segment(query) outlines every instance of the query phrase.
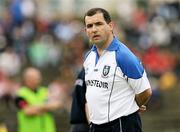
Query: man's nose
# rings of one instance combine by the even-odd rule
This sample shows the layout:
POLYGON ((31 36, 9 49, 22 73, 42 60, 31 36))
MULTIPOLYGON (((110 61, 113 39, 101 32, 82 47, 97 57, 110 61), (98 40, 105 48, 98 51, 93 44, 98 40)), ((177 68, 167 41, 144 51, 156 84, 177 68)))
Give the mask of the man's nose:
POLYGON ((97 30, 97 29, 96 25, 93 25, 92 30, 94 32, 98 31, 97 30))

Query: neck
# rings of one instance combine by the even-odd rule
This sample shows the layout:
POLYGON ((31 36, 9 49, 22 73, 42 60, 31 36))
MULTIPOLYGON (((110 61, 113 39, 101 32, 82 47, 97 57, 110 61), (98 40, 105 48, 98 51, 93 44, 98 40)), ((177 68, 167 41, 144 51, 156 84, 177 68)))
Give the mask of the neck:
POLYGON ((37 86, 28 85, 24 85, 27 87, 31 90, 33 91, 37 91, 36 90, 38 86, 36 85, 37 86))

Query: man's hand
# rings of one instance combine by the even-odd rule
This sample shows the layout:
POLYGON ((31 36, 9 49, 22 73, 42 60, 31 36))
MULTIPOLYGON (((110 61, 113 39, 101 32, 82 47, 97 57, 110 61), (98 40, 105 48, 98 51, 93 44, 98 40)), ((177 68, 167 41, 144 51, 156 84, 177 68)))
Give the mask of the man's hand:
POLYGON ((48 103, 44 105, 45 109, 48 111, 54 110, 59 108, 63 105, 58 101, 51 101, 53 102, 48 102, 48 103))
POLYGON ((23 110, 27 116, 28 115, 31 116, 35 115, 39 115, 43 113, 41 110, 41 107, 39 106, 27 106, 23 108, 23 110))
POLYGON ((146 107, 147 106, 143 105, 139 108, 138 112, 142 113, 146 111, 146 107))

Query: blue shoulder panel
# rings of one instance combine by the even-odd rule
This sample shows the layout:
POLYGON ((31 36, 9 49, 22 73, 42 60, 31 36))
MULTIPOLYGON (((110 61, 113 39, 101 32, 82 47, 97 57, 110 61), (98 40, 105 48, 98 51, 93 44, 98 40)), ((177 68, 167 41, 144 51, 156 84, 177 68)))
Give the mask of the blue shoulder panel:
POLYGON ((143 74, 144 70, 144 69, 139 59, 123 44, 121 43, 120 42, 119 47, 116 51, 116 60, 118 67, 120 67, 124 75, 126 75, 128 78, 137 79, 141 78, 143 74))

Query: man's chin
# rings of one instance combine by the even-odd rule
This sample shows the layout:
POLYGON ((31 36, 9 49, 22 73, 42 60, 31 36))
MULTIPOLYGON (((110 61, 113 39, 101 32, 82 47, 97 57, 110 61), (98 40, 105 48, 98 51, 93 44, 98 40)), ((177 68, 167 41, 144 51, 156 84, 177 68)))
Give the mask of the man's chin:
POLYGON ((90 43, 92 44, 96 44, 97 45, 102 44, 103 41, 101 40, 91 40, 90 43))

